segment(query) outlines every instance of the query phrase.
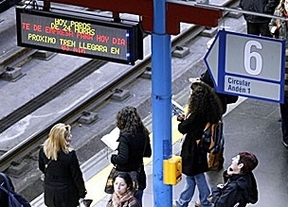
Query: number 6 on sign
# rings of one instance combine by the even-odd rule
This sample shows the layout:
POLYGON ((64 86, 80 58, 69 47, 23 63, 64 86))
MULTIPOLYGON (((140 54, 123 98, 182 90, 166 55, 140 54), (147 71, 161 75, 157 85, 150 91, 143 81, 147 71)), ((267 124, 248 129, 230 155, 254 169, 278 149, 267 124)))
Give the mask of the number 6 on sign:
POLYGON ((258 75, 261 73, 262 67, 262 57, 260 53, 253 51, 251 53, 252 48, 254 47, 257 49, 262 50, 262 46, 258 41, 250 40, 252 41, 248 41, 245 45, 244 52, 244 67, 246 72, 251 75, 258 75), (255 65, 256 66, 252 67, 252 63, 253 59, 255 61, 255 65))

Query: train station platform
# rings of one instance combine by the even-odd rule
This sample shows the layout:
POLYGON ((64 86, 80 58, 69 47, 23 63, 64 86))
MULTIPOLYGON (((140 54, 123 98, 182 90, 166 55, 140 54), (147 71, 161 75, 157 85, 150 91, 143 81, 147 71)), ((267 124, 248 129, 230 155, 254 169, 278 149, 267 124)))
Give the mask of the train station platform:
MULTIPOLYGON (((287 170, 288 150, 281 144, 281 134, 279 118, 280 118, 278 104, 250 99, 244 99, 242 103, 225 115, 224 119, 225 149, 225 161, 224 168, 228 167, 231 161, 231 158, 241 151, 247 150, 255 153, 259 160, 259 164, 255 171, 255 175, 258 183, 259 197, 259 201, 254 205, 250 204, 247 206, 264 207, 283 207, 287 206, 288 200, 287 194, 288 192, 288 179, 287 170)), ((148 178, 148 188, 144 191, 143 202, 143 207, 149 207, 153 206, 153 185, 152 162, 145 166, 148 178)), ((206 173, 209 184, 212 186, 222 181, 222 171, 216 172, 210 172, 206 173)), ((177 199, 184 186, 185 180, 183 176, 182 181, 173 187, 173 200, 177 199)), ((179 143, 177 140, 178 133, 174 131, 173 136, 174 142, 173 151, 176 155, 180 150, 179 143)), ((104 206, 110 196, 105 196, 92 207, 100 207, 104 206)), ((198 198, 197 189, 190 206, 194 206, 195 202, 198 198)), ((95 183, 94 189, 104 190, 100 186, 95 183)), ((110 170, 108 170, 103 179, 105 180, 110 170)))
MULTIPOLYGON (((254 205, 247 205, 258 207, 286 207, 288 202, 288 177, 287 173, 288 165, 288 151, 281 143, 280 117, 278 104, 252 99, 242 99, 235 105, 231 105, 231 110, 224 116, 225 152, 225 161, 224 168, 228 168, 232 157, 240 151, 248 150, 254 152, 257 156, 259 160, 259 165, 255 170, 255 175, 258 183, 259 195, 259 201, 254 205)), ((0 118, 4 117, 20 106, 45 90, 58 81, 62 77, 72 72, 81 64, 87 63, 88 59, 84 58, 77 58, 77 65, 75 58, 64 55, 58 55, 48 62, 39 61, 23 66, 24 75, 20 80, 16 81, 11 84, 3 85, 0 90, 2 95, 5 99, 1 99, 0 118), (25 88, 25 94, 19 93, 16 100, 14 91, 21 91, 25 88)), ((85 79, 87 85, 81 82, 74 87, 64 93, 61 98, 53 100, 50 105, 46 104, 41 108, 1 134, 1 150, 5 151, 16 143, 10 139, 17 140, 18 143, 36 131, 40 130, 39 123, 49 124, 58 114, 66 111, 69 105, 73 105, 78 101, 107 80, 112 74, 116 75, 123 70, 125 70, 128 66, 121 65, 121 70, 119 65, 110 63, 85 79), (76 88, 79 93, 72 93, 76 88), (34 130, 27 130, 28 126, 34 130), (54 110, 57 105, 57 111, 54 110), (65 102, 62 100, 70 100, 65 102)), ((112 167, 110 164, 110 156, 112 152, 106 148, 101 151, 81 165, 85 180, 88 193, 87 198, 93 199, 92 207, 101 207, 105 206, 110 196, 104 193, 104 186, 108 175, 112 167)), ((154 207, 153 182, 153 159, 145 159, 145 167, 147 175, 147 188, 144 192, 143 199, 143 207, 154 207)), ((177 122, 173 122, 173 154, 177 154, 180 150, 179 141, 181 137, 177 131, 177 122)), ((206 174, 210 185, 213 186, 218 183, 222 182, 222 171, 217 172, 209 172, 206 174)), ((173 187, 173 200, 176 200, 184 186, 184 176, 182 181, 173 187)), ((44 207, 43 200, 43 195, 41 195, 31 202, 33 207, 44 207)), ((202 58, 198 48, 206 48, 206 40, 201 44, 195 45, 195 58, 202 58)), ((145 44, 145 56, 150 54, 151 39, 147 38, 145 44)), ((179 67, 189 61, 178 60, 173 62, 175 64, 180 63, 175 73, 179 73, 179 67)), ((198 197, 197 189, 189 207, 193 207, 198 197)), ((239 21, 234 25, 240 25, 239 21)), ((228 26, 227 21, 224 26, 228 26)))
MULTIPOLYGON (((280 118, 278 104, 276 103, 266 102, 253 99, 242 99, 236 104, 229 105, 229 112, 224 117, 225 151, 225 158, 224 169, 229 166, 232 157, 240 151, 246 150, 255 153, 259 160, 259 164, 254 172, 257 180, 259 193, 259 200, 255 205, 250 204, 247 206, 264 207, 286 207, 288 202, 287 194, 288 190, 287 186, 288 180, 287 170, 288 150, 281 144, 281 134, 279 118, 280 118)), ((93 198, 92 207, 105 207, 110 195, 104 194, 104 188, 105 182, 112 166, 109 164, 110 152, 106 149, 101 153, 97 154, 86 163, 81 166, 86 182, 86 186, 88 193, 86 198, 93 198)), ((147 175, 147 180, 148 186, 143 195, 143 207, 154 207, 153 182, 153 173, 152 171, 153 163, 152 159, 145 159, 145 168, 147 175)), ((177 123, 174 119, 173 124, 173 155, 180 152, 179 140, 181 136, 177 130, 177 123)), ((222 171, 216 172, 206 172, 207 179, 210 185, 213 186, 218 183, 222 182, 222 171)), ((182 181, 173 187, 173 200, 176 200, 184 186, 185 180, 183 175, 182 181)), ((38 207, 43 206, 43 198, 41 195, 31 203, 33 207, 38 207)), ((195 206, 195 202, 198 198, 198 193, 196 189, 195 194, 189 207, 195 206)))

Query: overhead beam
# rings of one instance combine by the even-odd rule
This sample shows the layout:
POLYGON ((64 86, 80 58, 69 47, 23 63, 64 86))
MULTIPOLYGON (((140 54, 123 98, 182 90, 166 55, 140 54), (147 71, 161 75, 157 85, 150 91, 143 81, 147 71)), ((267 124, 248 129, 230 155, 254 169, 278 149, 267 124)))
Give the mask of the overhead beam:
MULTIPOLYGON (((180 22, 195 24, 199 25, 204 26, 214 27, 218 25, 218 19, 222 17, 222 11, 215 9, 200 7, 198 6, 180 3, 176 1, 170 1, 166 3, 167 12, 166 10, 166 33, 172 35, 176 35, 180 33, 180 22)), ((131 14, 138 15, 142 17, 142 26, 145 31, 149 32, 153 32, 153 0, 93 0, 94 1, 88 0, 48 0, 51 2, 77 6, 84 7, 91 9, 106 11, 110 11, 116 13, 126 13, 131 14)))
POLYGON ((167 34, 173 34, 171 35, 179 34, 180 32, 180 22, 190 23, 198 25, 210 27, 214 27, 218 25, 218 20, 222 17, 222 13, 220 10, 208 9, 201 7, 192 6, 188 5, 167 2, 167 10, 168 10, 166 18, 166 30, 167 34))

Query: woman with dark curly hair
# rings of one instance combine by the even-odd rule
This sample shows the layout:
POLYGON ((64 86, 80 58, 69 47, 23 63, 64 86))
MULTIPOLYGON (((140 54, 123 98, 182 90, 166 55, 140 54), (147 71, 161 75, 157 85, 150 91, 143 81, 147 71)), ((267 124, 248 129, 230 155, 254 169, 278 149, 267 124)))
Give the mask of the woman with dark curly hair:
POLYGON ((186 176, 186 181, 185 186, 178 199, 176 202, 175 206, 180 207, 187 207, 193 196, 197 184, 200 200, 202 207, 211 207, 212 205, 207 199, 210 193, 210 189, 207 183, 204 172, 208 171, 207 156, 207 152, 198 146, 197 142, 201 137, 205 127, 208 122, 212 123, 217 123, 221 118, 223 110, 219 99, 210 86, 209 86, 198 79, 191 85, 192 92, 189 99, 188 110, 187 114, 178 116, 176 120, 180 121, 178 128, 179 132, 186 135, 181 151, 182 163, 182 171, 186 176))
POLYGON ((146 175, 144 169, 143 161, 143 157, 150 157, 152 153, 149 134, 148 129, 144 125, 138 113, 136 108, 131 106, 126 106, 118 112, 116 119, 116 125, 120 130, 120 134, 118 140, 119 144, 117 149, 118 153, 111 156, 111 163, 116 165, 116 170, 121 172, 125 172, 138 171, 139 173, 138 179, 139 187, 136 196, 142 206, 142 201, 143 191, 146 187, 146 175))

